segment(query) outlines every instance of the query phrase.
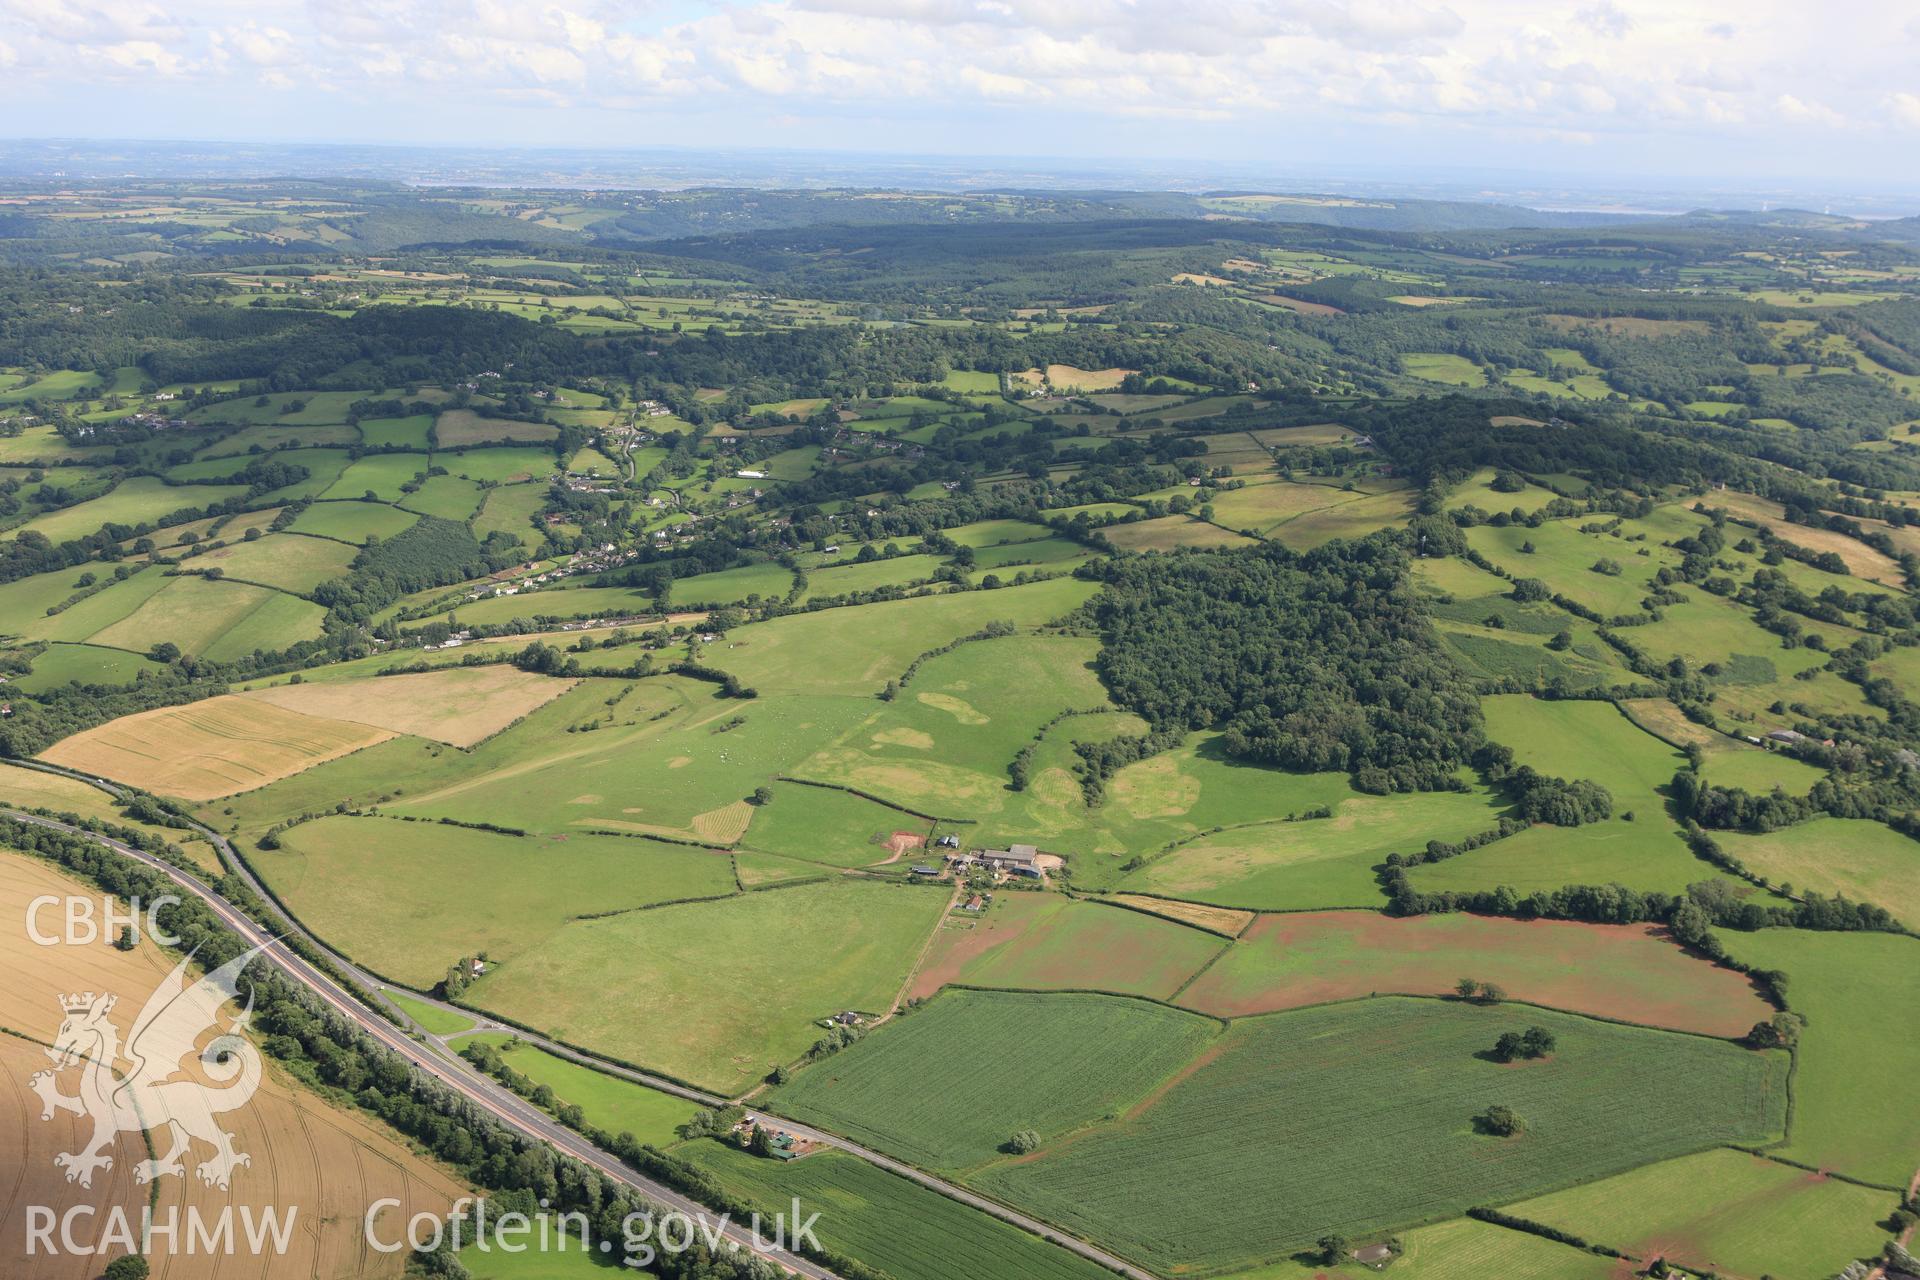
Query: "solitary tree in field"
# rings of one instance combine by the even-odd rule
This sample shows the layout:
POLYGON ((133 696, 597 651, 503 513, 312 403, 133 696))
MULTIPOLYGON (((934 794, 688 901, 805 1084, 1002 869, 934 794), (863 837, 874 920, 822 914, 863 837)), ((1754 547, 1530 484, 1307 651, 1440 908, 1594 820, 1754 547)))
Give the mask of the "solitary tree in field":
POLYGON ((1501 1034, 1491 1052, 1495 1060, 1504 1063, 1511 1063, 1523 1053, 1523 1037, 1518 1033, 1509 1031, 1501 1034))
POLYGON ((1456 993, 1461 999, 1470 1000, 1476 996, 1480 988, 1478 980, 1468 977, 1462 977, 1457 982, 1455 988, 1456 993))
POLYGON ((1339 1234, 1330 1234, 1320 1238, 1317 1243, 1319 1248, 1321 1265, 1336 1266, 1345 1261, 1348 1250, 1348 1240, 1339 1234))
POLYGON ((763 785, 755 789, 750 798, 752 804, 756 806, 765 806, 771 803, 775 797, 771 788, 763 785))
POLYGON ((1040 1144, 1039 1134, 1031 1129, 1024 1129, 1014 1133, 1005 1144, 1005 1148, 1010 1154, 1023 1155, 1036 1151, 1040 1144))
POLYGON ((1522 1049, 1525 1055, 1530 1058, 1544 1057, 1552 1053, 1556 1046, 1556 1040, 1552 1033, 1540 1026, 1530 1026, 1522 1037, 1522 1049))
POLYGON ((107 1265, 103 1274, 105 1280, 146 1280, 150 1273, 150 1266, 146 1259, 137 1255, 128 1255, 117 1259, 107 1265))
POLYGON ((1522 1121, 1510 1108, 1495 1103, 1475 1119, 1482 1131, 1494 1136, 1509 1137, 1519 1132, 1524 1126, 1522 1121))

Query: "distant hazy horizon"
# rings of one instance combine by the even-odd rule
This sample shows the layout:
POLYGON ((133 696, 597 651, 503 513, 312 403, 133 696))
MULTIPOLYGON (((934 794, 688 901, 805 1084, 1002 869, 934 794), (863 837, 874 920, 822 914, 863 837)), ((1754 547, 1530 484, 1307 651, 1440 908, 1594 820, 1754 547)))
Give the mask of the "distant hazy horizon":
POLYGON ((942 191, 997 189, 1220 192, 1237 190, 1510 204, 1547 211, 1602 212, 1655 216, 1699 209, 1758 210, 1792 208, 1865 219, 1920 215, 1920 173, 1850 181, 1791 175, 1733 178, 1443 165, 1228 163, 1161 157, 909 153, 880 150, 705 146, 534 146, 155 138, 0 137, 0 182, 230 179, 261 177, 370 179, 420 186, 475 185, 508 188, 676 189, 729 186, 778 188, 885 187, 942 191))

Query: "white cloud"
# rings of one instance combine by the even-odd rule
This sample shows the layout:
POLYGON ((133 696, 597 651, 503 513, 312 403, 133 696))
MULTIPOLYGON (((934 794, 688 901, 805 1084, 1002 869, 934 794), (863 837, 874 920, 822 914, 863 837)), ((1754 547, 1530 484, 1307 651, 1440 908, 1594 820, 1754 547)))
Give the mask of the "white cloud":
MULTIPOLYGON (((1920 26, 1886 0, 1810 9, 1791 0, 1748 0, 1735 27, 1718 0, 1338 0, 739 0, 685 17, 657 0, 184 0, 165 7, 143 0, 0 0, 0 102, 120 94, 135 119, 156 76, 188 76, 210 94, 262 84, 310 94, 323 130, 328 90, 376 102, 389 119, 405 122, 411 109, 540 112, 556 107, 727 115, 748 143, 766 119, 893 118, 903 106, 952 120, 990 146, 1010 126, 1046 137, 1050 111, 1123 120, 1229 120, 1242 125, 1417 130, 1440 122, 1493 139, 1636 137, 1650 143, 1703 132, 1764 146, 1767 127, 1865 130, 1920 123, 1920 99, 1906 87, 1920 26), (1844 66, 1827 53, 1836 46, 1851 50, 1844 66)), ((545 127, 555 141, 572 141, 562 118, 545 127)))

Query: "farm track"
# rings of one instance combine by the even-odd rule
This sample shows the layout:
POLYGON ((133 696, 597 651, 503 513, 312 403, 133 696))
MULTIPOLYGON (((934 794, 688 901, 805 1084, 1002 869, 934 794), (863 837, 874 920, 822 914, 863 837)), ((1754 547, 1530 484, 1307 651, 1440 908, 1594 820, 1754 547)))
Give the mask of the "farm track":
MULTIPOLYGON (((202 899, 225 922, 252 943, 268 942, 263 955, 378 1040, 436 1079, 467 1096, 510 1127, 547 1144, 711 1228, 715 1221, 696 1201, 640 1175, 458 1057, 444 1038, 430 1033, 390 1000, 380 999, 428 1048, 373 1012, 365 1002, 390 990, 476 1023, 476 1030, 510 1032, 529 1044, 575 1064, 707 1106, 727 1105, 730 1099, 596 1057, 522 1027, 508 1026, 432 996, 374 978, 311 934, 301 922, 285 911, 221 834, 195 822, 194 830, 215 844, 225 864, 242 879, 289 935, 296 935, 362 988, 358 996, 289 950, 194 875, 118 841, 34 815, 0 808, 0 815, 86 837, 158 871, 202 899)), ((997 1201, 840 1136, 781 1117, 782 1126, 801 1138, 845 1153, 1053 1243, 1130 1280, 1159 1280, 1158 1276, 1081 1239, 997 1201)), ((729 1225, 727 1236, 794 1273, 816 1280, 839 1280, 834 1272, 786 1251, 756 1249, 749 1232, 729 1225)), ((33 762, 29 767, 74 778, 122 799, 126 791, 109 780, 33 762)))

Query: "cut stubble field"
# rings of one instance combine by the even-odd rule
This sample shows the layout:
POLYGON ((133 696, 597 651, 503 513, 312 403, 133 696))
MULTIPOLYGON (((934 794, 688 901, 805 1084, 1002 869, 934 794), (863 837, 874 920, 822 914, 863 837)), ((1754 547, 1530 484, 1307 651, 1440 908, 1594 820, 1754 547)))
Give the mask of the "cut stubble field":
POLYGON ((238 696, 224 695, 204 701, 134 714, 62 740, 40 754, 47 762, 185 800, 206 801, 253 789, 383 741, 392 734, 364 725, 306 715, 238 696))
POLYGON ((409 734, 470 748, 570 690, 577 682, 523 673, 510 666, 497 665, 353 680, 274 685, 242 695, 297 712, 365 724, 400 734, 409 734))

